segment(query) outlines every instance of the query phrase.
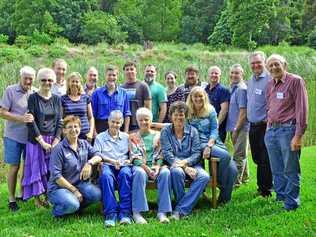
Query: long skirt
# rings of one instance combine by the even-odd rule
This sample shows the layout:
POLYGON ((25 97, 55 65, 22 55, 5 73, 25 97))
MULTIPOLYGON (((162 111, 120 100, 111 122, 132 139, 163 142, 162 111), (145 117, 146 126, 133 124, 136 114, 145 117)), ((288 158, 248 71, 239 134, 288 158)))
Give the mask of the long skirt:
MULTIPOLYGON (((26 145, 26 156, 24 166, 24 174, 22 183, 23 191, 23 199, 26 200, 32 197, 42 195, 40 194, 46 193, 47 189, 47 184, 49 176, 49 164, 50 154, 45 151, 39 143, 34 143, 28 142, 26 145)), ((46 143, 52 144, 53 140, 53 136, 47 136, 43 135, 42 137, 46 143)))

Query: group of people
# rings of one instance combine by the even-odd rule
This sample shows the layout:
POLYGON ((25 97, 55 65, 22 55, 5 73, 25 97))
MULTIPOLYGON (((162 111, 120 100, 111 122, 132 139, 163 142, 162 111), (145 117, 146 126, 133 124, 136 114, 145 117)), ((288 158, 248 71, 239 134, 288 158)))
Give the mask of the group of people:
POLYGON ((232 65, 229 73, 230 89, 220 83, 221 69, 217 66, 211 66, 208 70, 208 83, 200 81, 198 67, 188 66, 185 71, 185 84, 177 86, 177 73, 169 70, 165 75, 166 88, 156 80, 157 68, 152 64, 145 66, 144 81, 137 80, 137 68, 135 62, 128 62, 122 67, 126 81, 121 85, 117 83, 119 68, 109 65, 105 69, 105 81, 101 87, 97 88, 98 72, 93 66, 88 69, 86 85, 82 85, 82 76, 77 72, 71 72, 66 80, 68 65, 64 59, 56 59, 51 68, 40 68, 37 73, 29 66, 21 67, 19 83, 9 86, 5 89, 1 103, 0 116, 6 120, 4 135, 4 161, 9 165, 8 176, 8 205, 10 210, 15 211, 19 209, 16 196, 17 174, 23 156, 24 162, 21 191, 23 201, 34 197, 36 207, 53 205, 52 216, 59 217, 76 212, 90 204, 102 200, 105 226, 115 226, 117 222, 129 225, 133 220, 140 224, 147 224, 142 214, 149 210, 146 194, 146 186, 148 178, 157 184, 158 196, 157 219, 162 223, 168 223, 170 218, 177 220, 190 214, 197 201, 205 189, 212 175, 204 170, 203 160, 218 157, 218 179, 220 191, 218 202, 224 204, 230 202, 234 186, 238 187, 249 180, 247 156, 247 145, 249 140, 252 157, 257 167, 257 178, 258 194, 268 198, 274 189, 277 201, 283 201, 285 210, 295 210, 300 204, 300 172, 299 161, 302 137, 307 126, 308 102, 304 79, 288 72, 285 58, 275 53, 265 60, 264 52, 250 53, 249 64, 253 73, 249 81, 244 81, 244 70, 240 64, 232 65), (232 138, 233 156, 229 154, 225 144, 227 134, 232 138), (99 170, 97 183, 92 183, 90 178, 96 166, 99 170), (35 76, 39 83, 39 89, 31 87, 35 76), (189 189, 185 190, 186 179, 192 180, 189 189), (120 200, 114 196, 117 188, 120 200), (172 192, 175 202, 172 206, 172 192))

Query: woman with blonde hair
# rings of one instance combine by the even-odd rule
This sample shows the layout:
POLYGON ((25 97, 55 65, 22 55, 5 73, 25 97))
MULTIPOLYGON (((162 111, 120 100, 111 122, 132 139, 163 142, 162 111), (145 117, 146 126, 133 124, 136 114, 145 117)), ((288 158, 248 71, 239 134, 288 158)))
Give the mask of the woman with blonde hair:
POLYGON ((79 137, 81 139, 85 139, 90 142, 91 142, 93 138, 94 126, 94 120, 91 103, 90 96, 85 94, 81 83, 82 78, 79 72, 72 72, 68 77, 66 83, 67 90, 66 91, 66 95, 62 96, 61 98, 63 109, 63 117, 70 115, 74 115, 79 117, 81 122, 81 131, 79 137))
POLYGON ((236 178, 237 172, 236 166, 232 160, 230 155, 227 150, 225 146, 221 141, 219 137, 218 130, 217 114, 213 106, 209 102, 208 96, 205 91, 202 87, 196 86, 191 91, 187 99, 188 113, 188 118, 189 124, 197 129, 199 133, 200 141, 200 146, 203 158, 208 159, 211 157, 215 157, 219 158, 218 173, 218 178, 221 190, 219 198, 219 203, 226 203, 230 201, 233 187, 236 178))

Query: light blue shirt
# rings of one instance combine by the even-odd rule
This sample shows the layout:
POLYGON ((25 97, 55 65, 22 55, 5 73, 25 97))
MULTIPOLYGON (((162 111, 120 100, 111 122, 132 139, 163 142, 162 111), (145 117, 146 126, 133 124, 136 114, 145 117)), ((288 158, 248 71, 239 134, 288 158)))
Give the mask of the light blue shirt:
POLYGON ((269 80, 271 80, 271 76, 265 71, 263 71, 257 78, 254 74, 248 82, 247 93, 247 102, 248 100, 247 109, 247 117, 248 121, 254 123, 264 121, 266 121, 267 117, 267 112, 266 107, 267 103, 266 98, 266 91, 267 85, 269 80))
POLYGON ((199 163, 201 158, 200 141, 198 131, 192 126, 188 124, 185 124, 184 129, 184 133, 183 138, 179 140, 176 136, 174 132, 173 125, 169 124, 161 130, 160 142, 164 161, 169 165, 172 166, 176 159, 184 160, 184 159, 188 161, 189 166, 193 166, 199 163))
POLYGON ((98 152, 101 153, 102 157, 117 160, 124 160, 128 159, 129 143, 129 138, 128 134, 120 131, 119 132, 117 139, 115 139, 109 134, 108 130, 105 131, 97 135, 95 141, 94 145, 94 149, 98 152))
MULTIPOLYGON (((237 84, 233 84, 231 88, 231 96, 226 126, 226 131, 234 131, 234 129, 237 123, 239 117, 239 113, 241 108, 246 108, 247 106, 247 85, 243 82, 241 82, 237 84)), ((246 121, 243 126, 242 128, 244 131, 248 131, 249 125, 248 121, 246 121)))

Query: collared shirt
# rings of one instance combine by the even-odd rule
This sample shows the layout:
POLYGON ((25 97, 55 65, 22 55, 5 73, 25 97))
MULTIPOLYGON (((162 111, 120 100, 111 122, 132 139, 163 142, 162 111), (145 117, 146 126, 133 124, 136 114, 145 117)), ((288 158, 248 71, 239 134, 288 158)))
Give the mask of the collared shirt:
POLYGON ((229 103, 230 98, 230 94, 229 89, 222 85, 223 84, 217 83, 212 89, 210 84, 208 84, 205 88, 205 90, 208 96, 210 102, 214 107, 217 114, 217 116, 220 112, 222 103, 227 102, 229 103))
POLYGON ((98 88, 100 87, 95 86, 94 88, 90 90, 87 85, 88 84, 85 84, 83 90, 84 88, 84 92, 89 96, 92 96, 92 93, 98 88))
POLYGON ((75 151, 71 148, 67 138, 64 138, 52 151, 50 158, 49 166, 50 176, 48 186, 48 191, 50 192, 62 187, 60 187, 56 182, 58 178, 62 177, 64 178, 73 185, 77 185, 80 181, 80 174, 82 169, 89 159, 94 156, 99 155, 91 145, 87 141, 79 139, 78 144, 77 151, 75 151))
POLYGON ((60 85, 56 83, 53 84, 51 90, 52 93, 60 97, 66 94, 67 90, 66 84, 64 81, 64 84, 60 85))
MULTIPOLYGON (((27 103, 29 95, 33 93, 35 89, 33 88, 27 91, 24 91, 20 84, 15 84, 9 86, 5 89, 1 103, 1 107, 7 110, 11 113, 17 115, 24 115, 28 111, 27 107, 27 103)), ((4 136, 23 144, 27 143, 27 137, 28 133, 27 124, 23 123, 7 120, 5 122, 4 136)))
POLYGON ((194 118, 189 120, 189 124, 196 128, 199 134, 201 149, 203 149, 211 138, 219 142, 218 137, 218 125, 216 112, 214 108, 213 107, 208 116, 199 118, 194 118))
POLYGON ((200 87, 204 88, 208 85, 207 84, 206 82, 202 82, 199 80, 196 85, 192 86, 191 86, 186 83, 179 86, 184 92, 185 100, 185 102, 187 98, 193 87, 198 86, 202 86, 200 87))
MULTIPOLYGON (((240 109, 248 107, 247 106, 247 87, 245 83, 241 82, 237 84, 233 84, 231 90, 231 96, 226 126, 226 131, 234 131, 236 125, 239 117, 240 109)), ((249 125, 248 121, 246 120, 242 127, 243 131, 248 131, 249 125)))
POLYGON ((167 97, 165 88, 159 83, 155 81, 153 81, 149 83, 149 87, 151 92, 152 102, 152 106, 153 122, 158 122, 159 118, 160 104, 162 103, 166 103, 167 101, 167 97))
POLYGON ((97 119, 103 120, 108 119, 109 116, 112 110, 120 110, 122 113, 124 118, 131 115, 128 98, 127 95, 126 91, 122 88, 117 86, 115 90, 112 95, 108 95, 108 90, 106 86, 105 86, 95 90, 93 94, 91 99, 93 111, 94 118, 97 119))
POLYGON ((136 113, 137 109, 141 107, 144 107, 144 101, 147 100, 151 100, 151 93, 149 88, 147 84, 143 82, 139 81, 134 81, 136 82, 128 83, 130 82, 125 82, 121 87, 125 89, 127 93, 128 99, 130 104, 130 108, 132 116, 131 117, 130 126, 137 126, 136 113))
POLYGON ((285 77, 279 81, 272 80, 268 82, 267 91, 267 97, 268 127, 272 123, 277 123, 296 122, 296 128, 295 135, 302 136, 307 128, 308 106, 308 100, 307 93, 304 80, 300 76, 289 73, 286 73, 285 77))
POLYGON ((264 121, 266 121, 267 117, 266 104, 266 91, 267 85, 269 80, 271 80, 271 77, 268 72, 264 71, 257 77, 254 74, 248 82, 247 87, 247 117, 248 121, 254 123, 264 121))
POLYGON ((105 131, 97 135, 95 141, 94 145, 94 149, 101 154, 102 157, 110 158, 116 160, 124 160, 128 159, 129 144, 128 135, 129 134, 119 131, 117 139, 115 139, 109 134, 108 130, 105 131))
POLYGON ((169 124, 161 130, 161 134, 160 141, 163 157, 164 161, 169 165, 172 166, 175 160, 179 159, 184 161, 184 159, 188 161, 189 166, 194 166, 200 161, 201 157, 200 141, 198 131, 192 126, 188 124, 185 124, 184 129, 184 134, 182 139, 180 141, 176 136, 172 124, 169 124))

